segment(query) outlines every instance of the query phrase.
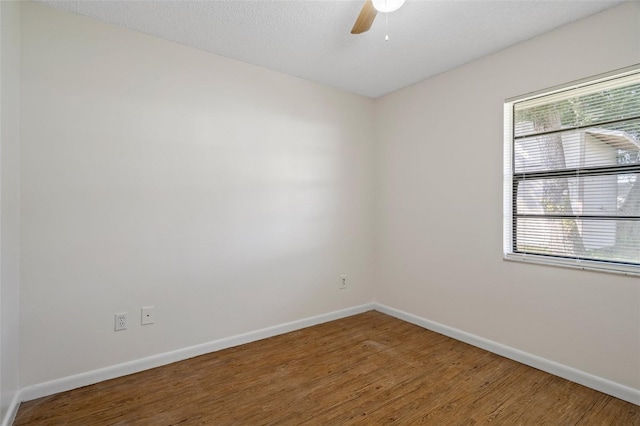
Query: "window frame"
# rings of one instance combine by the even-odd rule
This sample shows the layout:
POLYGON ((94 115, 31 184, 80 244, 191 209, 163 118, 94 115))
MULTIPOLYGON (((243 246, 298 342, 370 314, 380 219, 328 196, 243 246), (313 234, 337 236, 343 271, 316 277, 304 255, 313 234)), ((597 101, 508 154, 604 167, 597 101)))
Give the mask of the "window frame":
POLYGON ((514 234, 516 227, 516 216, 514 210, 514 199, 517 195, 514 176, 515 159, 514 155, 515 131, 515 123, 514 104, 563 92, 570 91, 605 81, 633 75, 640 75, 640 63, 625 68, 594 76, 519 96, 510 98, 504 101, 504 120, 503 127, 504 131, 503 188, 503 259, 506 260, 569 268, 634 276, 640 276, 640 265, 603 261, 570 258, 558 256, 516 252, 516 242, 514 234))

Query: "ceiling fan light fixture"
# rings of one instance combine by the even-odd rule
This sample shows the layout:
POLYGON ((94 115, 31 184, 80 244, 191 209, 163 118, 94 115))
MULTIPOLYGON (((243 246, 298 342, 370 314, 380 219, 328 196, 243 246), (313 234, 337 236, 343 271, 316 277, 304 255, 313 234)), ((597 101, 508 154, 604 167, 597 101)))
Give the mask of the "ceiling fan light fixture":
POLYGON ((405 0, 372 0, 373 5, 376 10, 383 13, 387 13, 395 11, 401 7, 405 2, 405 0))

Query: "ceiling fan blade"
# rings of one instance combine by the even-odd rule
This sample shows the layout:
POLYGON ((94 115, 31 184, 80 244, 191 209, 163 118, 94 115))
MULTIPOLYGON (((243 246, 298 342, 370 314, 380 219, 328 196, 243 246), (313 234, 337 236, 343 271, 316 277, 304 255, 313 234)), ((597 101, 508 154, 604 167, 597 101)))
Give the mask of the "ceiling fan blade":
POLYGON ((373 5, 372 0, 366 0, 356 21, 351 31, 352 34, 359 34, 365 32, 369 30, 376 16, 377 12, 373 5))

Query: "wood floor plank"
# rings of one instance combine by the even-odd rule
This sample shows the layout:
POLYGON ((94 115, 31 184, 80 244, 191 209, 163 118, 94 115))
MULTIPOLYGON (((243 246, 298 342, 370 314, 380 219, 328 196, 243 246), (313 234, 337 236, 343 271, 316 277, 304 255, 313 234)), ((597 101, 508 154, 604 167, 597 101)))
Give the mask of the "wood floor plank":
POLYGON ((479 425, 491 424, 506 425, 619 425, 640 426, 640 407, 377 312, 369 312, 205 355, 127 376, 24 403, 20 407, 14 425, 128 425, 376 425, 380 424, 479 425))

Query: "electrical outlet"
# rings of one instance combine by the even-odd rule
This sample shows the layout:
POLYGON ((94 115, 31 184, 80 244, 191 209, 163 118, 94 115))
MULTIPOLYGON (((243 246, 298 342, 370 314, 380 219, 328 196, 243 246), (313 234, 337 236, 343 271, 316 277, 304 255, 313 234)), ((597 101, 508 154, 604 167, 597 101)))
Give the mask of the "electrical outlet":
POLYGON ((115 314, 115 320, 114 331, 119 331, 128 329, 127 328, 127 313, 125 312, 123 313, 115 314))
POLYGON ((348 288, 347 281, 347 275, 340 275, 340 278, 339 289, 343 290, 348 288))
POLYGON ((141 325, 147 325, 152 324, 154 323, 153 312, 153 306, 149 306, 151 307, 142 307, 141 310, 141 325))

